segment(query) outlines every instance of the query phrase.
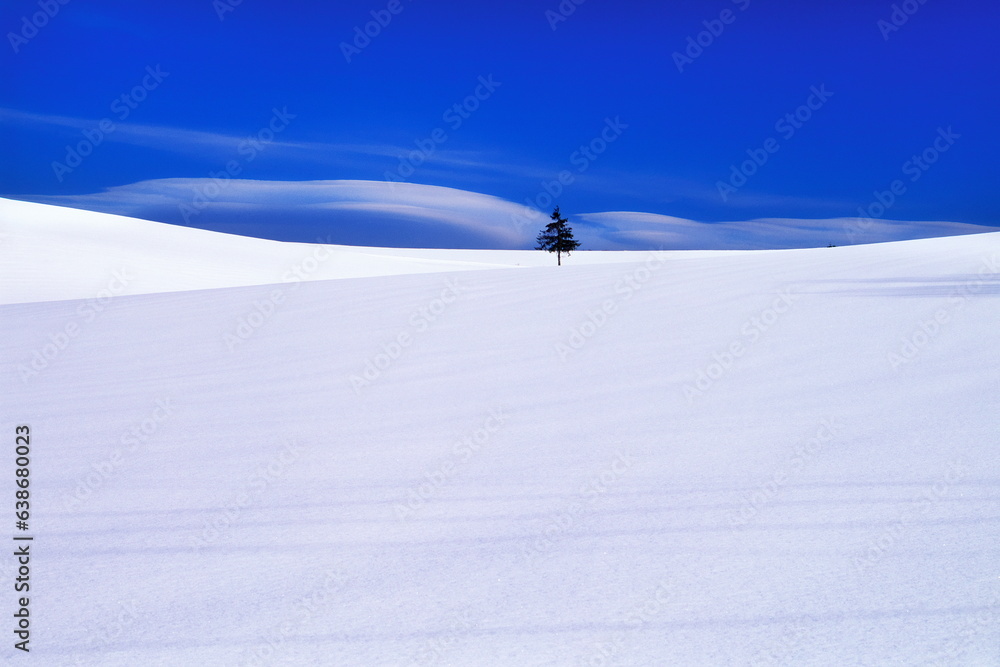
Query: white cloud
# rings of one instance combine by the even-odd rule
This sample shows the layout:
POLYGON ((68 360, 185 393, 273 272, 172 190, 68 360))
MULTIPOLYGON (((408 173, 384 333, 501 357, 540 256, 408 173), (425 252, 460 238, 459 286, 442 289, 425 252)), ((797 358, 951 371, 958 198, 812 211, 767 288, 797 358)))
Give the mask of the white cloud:
MULTIPOLYGON (((445 239, 449 228, 481 239, 485 247, 518 248, 527 246, 548 219, 544 214, 493 196, 444 187, 404 183, 345 180, 292 182, 233 179, 219 188, 218 196, 211 197, 206 212, 218 220, 228 209, 245 211, 248 204, 269 212, 280 211, 296 215, 297 219, 313 219, 319 223, 329 219, 332 212, 347 215, 359 224, 376 225, 388 218, 406 222, 417 228, 441 228, 440 236, 445 239)), ((141 217, 169 210, 172 215, 155 215, 157 219, 164 220, 175 217, 180 204, 191 204, 196 193, 206 193, 214 181, 202 178, 186 179, 176 178, 145 181, 111 188, 99 193, 79 195, 53 195, 26 198, 38 202, 141 217)))
MULTIPOLYGON (((278 181, 232 180, 220 187, 202 214, 192 224, 231 230, 250 212, 277 218, 274 223, 290 220, 317 230, 350 229, 352 238, 371 238, 354 243, 386 245, 400 229, 407 229, 407 242, 446 248, 458 235, 465 247, 504 248, 531 248, 538 231, 549 221, 546 214, 494 196, 439 186, 379 181, 339 180, 294 182, 278 181)), ((634 212, 605 212, 578 214, 565 210, 584 249, 603 250, 662 248, 667 249, 749 249, 814 247, 999 231, 995 228, 951 222, 860 221, 853 218, 819 219, 767 219, 708 223, 652 213, 634 212)), ((195 193, 205 193, 213 181, 205 178, 177 178, 144 181, 91 194, 20 197, 34 201, 177 223, 179 204, 191 204, 195 193)))
POLYGON ((632 212, 604 212, 577 215, 577 219, 583 223, 581 227, 590 237, 588 246, 597 249, 631 249, 637 246, 670 249, 754 249, 820 247, 830 244, 845 245, 1000 231, 998 228, 943 221, 916 222, 887 220, 864 220, 856 218, 804 219, 771 218, 728 222, 701 222, 650 213, 632 212))

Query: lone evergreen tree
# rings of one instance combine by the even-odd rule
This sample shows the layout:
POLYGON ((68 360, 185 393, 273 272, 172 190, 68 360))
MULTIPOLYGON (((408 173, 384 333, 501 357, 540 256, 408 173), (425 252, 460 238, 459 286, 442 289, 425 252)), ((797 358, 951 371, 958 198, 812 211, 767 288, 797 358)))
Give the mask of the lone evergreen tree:
POLYGON ((553 222, 547 224, 545 229, 537 235, 537 249, 557 253, 557 263, 561 267, 561 254, 569 254, 580 246, 580 242, 575 240, 567 219, 561 217, 558 205, 550 216, 553 222))

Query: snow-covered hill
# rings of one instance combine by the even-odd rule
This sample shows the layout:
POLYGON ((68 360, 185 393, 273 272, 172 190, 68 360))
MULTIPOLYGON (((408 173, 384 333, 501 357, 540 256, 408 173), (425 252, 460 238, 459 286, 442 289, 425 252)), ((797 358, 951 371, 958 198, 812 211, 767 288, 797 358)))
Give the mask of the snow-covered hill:
MULTIPOLYGON (((113 296, 278 283, 293 285, 303 281, 522 266, 548 266, 553 261, 547 254, 530 251, 498 251, 374 248, 329 244, 318 238, 316 244, 286 243, 225 234, 102 213, 0 198, 0 251, 2 278, 0 303, 96 298, 110 292, 113 296)), ((620 261, 636 254, 627 252, 583 253, 577 253, 576 263, 602 263, 620 261)))
MULTIPOLYGON (((32 435, 32 657, 42 665, 1000 665, 1000 469, 997 454, 1000 233, 851 247, 766 252, 578 254, 558 269, 544 253, 334 250, 307 281, 282 281, 281 275, 317 250, 87 214, 37 208, 45 214, 3 226, 4 296, 0 324, 5 393, 3 425, 12 453, 15 424, 30 424, 32 435), (98 296, 122 266, 135 273, 128 296, 98 296)), ((0 486, 13 496, 13 454, 1 458, 0 486)), ((14 562, 0 559, 9 610, 14 562)))
MULTIPOLYGON (((287 181, 232 179, 222 188, 213 178, 168 178, 140 181, 86 194, 20 195, 20 199, 58 206, 131 216, 173 224, 193 224, 204 229, 250 235, 278 233, 272 221, 281 221, 286 239, 315 242, 307 230, 316 230, 315 236, 332 235, 351 245, 373 245, 508 249, 533 247, 536 233, 547 223, 552 199, 547 191, 522 203, 468 190, 422 184, 356 180, 287 181), (193 207, 198 196, 205 202, 193 207)), ((586 249, 608 251, 654 248, 671 250, 807 248, 897 241, 1000 231, 997 227, 946 221, 908 221, 882 218, 895 211, 874 200, 866 207, 844 206, 861 217, 814 219, 776 218, 703 221, 638 211, 568 212, 576 236, 586 249)))

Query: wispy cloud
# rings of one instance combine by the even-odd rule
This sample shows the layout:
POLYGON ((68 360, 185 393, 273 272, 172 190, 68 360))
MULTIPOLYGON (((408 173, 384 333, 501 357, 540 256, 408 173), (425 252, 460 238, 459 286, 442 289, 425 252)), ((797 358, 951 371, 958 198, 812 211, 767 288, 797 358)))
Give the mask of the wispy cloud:
MULTIPOLYGON (((207 153, 218 155, 220 159, 228 157, 255 133, 252 129, 243 135, 141 123, 130 120, 126 122, 115 122, 115 130, 105 136, 106 140, 164 152, 203 156, 207 153)), ((381 163, 386 172, 414 151, 415 146, 405 144, 299 141, 284 139, 280 135, 267 142, 268 153, 278 152, 285 158, 356 165, 358 158, 369 158, 365 163, 369 168, 381 163)), ((427 157, 418 174, 449 172, 455 174, 467 174, 472 170, 495 175, 530 177, 537 173, 539 178, 548 175, 547 171, 500 160, 497 155, 475 150, 448 149, 442 147, 427 157)), ((55 128, 76 132, 95 129, 101 118, 81 118, 0 107, 0 122, 32 130, 46 131, 55 128)), ((272 111, 268 110, 260 117, 264 128, 272 111)))
MULTIPOLYGON (((203 155, 207 150, 224 154, 234 152, 253 132, 242 135, 190 129, 128 121, 115 123, 115 130, 106 135, 106 140, 168 152, 203 155)), ((349 153, 390 157, 398 155, 400 149, 392 146, 375 144, 343 144, 284 140, 279 136, 268 142, 268 150, 281 150, 328 155, 332 153, 349 153)), ((0 121, 42 130, 55 127, 76 131, 95 129, 102 119, 82 118, 32 112, 0 107, 0 121)), ((272 112, 269 110, 261 116, 263 129, 272 112)))

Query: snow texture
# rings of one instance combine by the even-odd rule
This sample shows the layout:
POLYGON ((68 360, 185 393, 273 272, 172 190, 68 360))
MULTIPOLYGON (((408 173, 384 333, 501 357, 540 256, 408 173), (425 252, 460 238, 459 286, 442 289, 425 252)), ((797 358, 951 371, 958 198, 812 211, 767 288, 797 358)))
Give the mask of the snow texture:
POLYGON ((541 252, 390 250, 282 244, 20 202, 2 202, 0 341, 5 372, 0 485, 13 505, 13 426, 28 422, 32 430, 31 658, 11 648, 14 558, 0 558, 8 641, 2 660, 61 665, 1000 665, 1000 471, 997 458, 1000 233, 802 251, 575 253, 562 268, 541 252), (282 280, 313 257, 307 280, 282 280))

